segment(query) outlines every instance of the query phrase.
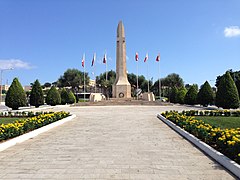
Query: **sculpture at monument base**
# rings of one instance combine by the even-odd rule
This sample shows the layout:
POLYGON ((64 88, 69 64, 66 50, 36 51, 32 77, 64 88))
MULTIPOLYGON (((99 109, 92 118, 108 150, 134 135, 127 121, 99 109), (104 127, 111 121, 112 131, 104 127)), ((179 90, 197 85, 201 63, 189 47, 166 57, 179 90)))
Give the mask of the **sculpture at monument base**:
POLYGON ((112 87, 113 97, 114 98, 131 98, 131 86, 129 82, 127 77, 126 64, 126 47, 125 36, 124 27, 122 21, 120 21, 118 25, 117 32, 117 38, 116 57, 116 78, 115 82, 112 87))
POLYGON ((154 92, 146 92, 142 94, 142 100, 147 101, 155 101, 155 97, 153 93, 154 92))

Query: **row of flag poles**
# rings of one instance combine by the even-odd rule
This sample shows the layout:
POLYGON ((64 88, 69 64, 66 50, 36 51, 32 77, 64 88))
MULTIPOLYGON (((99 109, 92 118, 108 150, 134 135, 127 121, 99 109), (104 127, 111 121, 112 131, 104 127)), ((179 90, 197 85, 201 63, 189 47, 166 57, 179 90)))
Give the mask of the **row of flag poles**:
MULTIPOLYGON (((149 77, 148 70, 149 72, 148 63, 148 53, 146 53, 146 55, 144 59, 144 63, 147 63, 147 71, 148 87, 148 92, 150 92, 149 85, 149 77)), ((84 101, 85 99, 85 54, 84 52, 82 59, 81 64, 82 62, 82 66, 84 69, 84 101)), ((95 78, 95 82, 96 81, 95 70, 95 66, 94 66, 96 59, 96 53, 94 53, 93 58, 91 64, 91 65, 94 69, 93 68, 93 73, 95 78)), ((138 52, 136 52, 135 57, 135 59, 137 63, 137 90, 139 89, 138 84, 138 67, 139 57, 138 52)), ((159 96, 161 99, 161 90, 160 73, 160 63, 159 63, 158 67, 159 83, 159 96)), ((106 70, 106 82, 107 80, 107 55, 105 52, 103 59, 103 63, 105 64, 106 70)), ((159 53, 156 58, 156 62, 160 62, 160 57, 160 53, 159 53)), ((95 83, 95 94, 96 92, 96 82, 95 83)), ((137 97, 138 99, 138 96, 137 97)))
MULTIPOLYGON (((159 77, 158 76, 159 80, 159 97, 161 101, 161 88, 160 73, 160 54, 159 52, 156 58, 156 62, 158 62, 158 75, 159 77)), ((148 71, 149 73, 148 60, 147 62, 148 58, 148 53, 146 53, 146 55, 144 59, 144 63, 147 63, 147 71, 148 87, 148 92, 150 92, 149 83, 149 76, 148 71)), ((135 57, 135 59, 137 63, 137 90, 138 88, 138 65, 139 57, 138 52, 136 52, 135 57)), ((138 96, 137 97, 138 99, 138 96)))
MULTIPOLYGON (((93 66, 93 71, 95 82, 95 94, 96 92, 96 81, 95 70, 95 66, 94 66, 96 59, 96 53, 94 53, 93 58, 91 64, 92 68, 93 66)), ((84 52, 81 63, 83 68, 84 68, 84 102, 85 100, 85 91, 86 93, 85 88, 85 54, 84 52)), ((107 80, 107 56, 105 52, 103 59, 103 62, 106 66, 106 82, 107 80)))

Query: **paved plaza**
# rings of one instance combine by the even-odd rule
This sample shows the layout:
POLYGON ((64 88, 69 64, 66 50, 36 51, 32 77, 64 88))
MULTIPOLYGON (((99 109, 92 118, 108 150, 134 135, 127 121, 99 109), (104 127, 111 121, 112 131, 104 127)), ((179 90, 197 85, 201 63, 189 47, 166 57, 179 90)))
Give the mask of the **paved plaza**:
MULTIPOLYGON (((99 107, 88 106, 84 107, 67 107, 63 109, 77 115, 75 119, 27 141, 0 152, 0 179, 95 179, 195 179, 235 179, 229 173, 218 164, 213 161, 171 129, 162 122, 156 118, 156 114, 162 111, 172 109, 187 109, 187 107, 175 106, 102 106, 99 107)), ((53 110, 60 110, 60 108, 56 108, 53 110)))

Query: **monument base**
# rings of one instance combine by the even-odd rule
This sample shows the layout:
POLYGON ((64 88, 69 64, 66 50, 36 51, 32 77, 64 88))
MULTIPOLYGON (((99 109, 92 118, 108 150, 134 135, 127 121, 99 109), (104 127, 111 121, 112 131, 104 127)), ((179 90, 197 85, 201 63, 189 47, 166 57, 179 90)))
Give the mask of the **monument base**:
POLYGON ((155 101, 155 97, 153 93, 154 92, 146 92, 142 94, 142 100, 149 101, 155 101))
POLYGON ((112 88, 113 92, 112 95, 113 93, 113 98, 121 98, 125 99, 127 98, 131 98, 131 86, 130 84, 128 85, 113 85, 112 88))

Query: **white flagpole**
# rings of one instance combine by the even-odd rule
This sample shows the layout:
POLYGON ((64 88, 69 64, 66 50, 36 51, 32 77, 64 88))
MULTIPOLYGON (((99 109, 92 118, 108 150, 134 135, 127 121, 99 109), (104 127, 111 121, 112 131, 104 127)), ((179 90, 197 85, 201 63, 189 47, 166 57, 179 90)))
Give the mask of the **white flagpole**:
POLYGON ((159 62, 158 67, 159 81, 159 98, 161 102, 161 86, 160 73, 160 58, 159 60, 158 64, 159 62))
POLYGON ((137 96, 137 101, 138 99, 138 85, 139 87, 138 82, 138 59, 137 61, 137 92, 136 90, 137 96))
POLYGON ((148 86, 148 93, 150 91, 149 86, 149 71, 148 58, 148 52, 146 58, 147 56, 147 72, 148 86))
POLYGON ((94 55, 94 60, 93 69, 94 73, 95 85, 95 94, 96 92, 96 81, 95 68, 96 54, 95 52, 94 55))
POLYGON ((84 54, 84 58, 83 56, 84 64, 84 103, 85 101, 85 63, 86 65, 85 60, 85 52, 84 54))

